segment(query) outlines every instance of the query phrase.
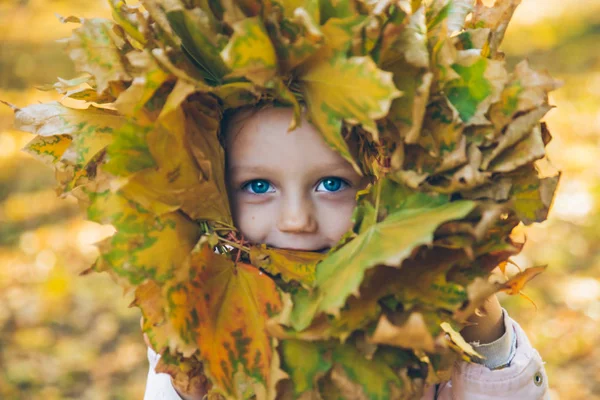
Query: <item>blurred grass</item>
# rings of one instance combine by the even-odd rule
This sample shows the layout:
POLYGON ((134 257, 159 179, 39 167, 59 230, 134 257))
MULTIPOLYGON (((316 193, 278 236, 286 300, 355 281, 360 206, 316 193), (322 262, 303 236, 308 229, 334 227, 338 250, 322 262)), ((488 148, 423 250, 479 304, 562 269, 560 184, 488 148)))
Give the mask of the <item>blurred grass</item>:
MULTIPOLYGON (((12 111, 7 107, 0 107, 0 306, 0 399, 142 399, 147 370, 144 345, 139 331, 139 310, 126 307, 132 298, 125 294, 104 274, 77 276, 94 261, 96 253, 92 244, 111 232, 84 220, 73 199, 60 199, 55 196, 53 171, 19 151, 33 136, 12 129, 12 111)), ((555 76, 564 80, 566 86, 552 94, 552 103, 558 107, 549 113, 547 120, 554 137, 548 148, 550 159, 564 173, 548 222, 519 230, 527 239, 525 250, 514 261, 522 268, 548 263, 549 269, 529 283, 523 292, 535 302, 537 309, 523 297, 499 295, 501 302, 523 327, 546 362, 553 400, 600 399, 600 251, 600 167, 600 51, 600 2, 596 0, 569 2, 558 0, 524 0, 508 32, 503 48, 510 66, 527 57, 534 68, 547 69, 555 76)), ((54 15, 109 16, 105 0, 0 0, 0 98, 19 106, 59 98, 53 93, 36 91, 33 87, 54 82, 57 76, 68 78, 73 76, 73 67, 55 39, 68 36, 73 24, 60 24, 54 15)), ((552 168, 541 164, 544 171, 552 168)))

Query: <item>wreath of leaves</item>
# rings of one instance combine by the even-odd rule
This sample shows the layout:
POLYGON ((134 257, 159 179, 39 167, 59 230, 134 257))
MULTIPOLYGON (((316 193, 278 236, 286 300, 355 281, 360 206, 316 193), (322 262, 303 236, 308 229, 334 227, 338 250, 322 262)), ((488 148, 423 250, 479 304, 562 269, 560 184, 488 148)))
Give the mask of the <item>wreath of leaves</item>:
POLYGON ((509 73, 499 47, 518 0, 499 1, 492 7, 466 0, 307 0, 141 0, 140 6, 112 0, 113 20, 67 17, 62 22, 79 24, 65 45, 82 76, 47 86, 80 103, 78 107, 56 102, 15 108, 17 128, 37 135, 24 150, 55 167, 59 194, 76 196, 90 220, 115 226, 115 234, 98 244, 101 255, 90 270, 109 273, 124 288, 135 291, 135 302, 145 316, 143 330, 162 357, 157 368, 187 386, 200 376, 210 397, 241 398, 419 399, 424 385, 447 379, 454 360, 473 361, 478 355, 458 332, 484 299, 501 290, 514 295, 544 267, 530 268, 502 284, 487 281, 491 270, 522 249, 511 237, 514 226, 545 220, 559 176, 541 178, 534 164, 543 157, 551 135, 540 119, 550 110, 547 93, 560 85, 554 79, 522 62, 509 73), (224 154, 218 138, 223 112, 263 102, 279 103, 295 109, 290 131, 300 124, 301 104, 306 104, 308 120, 318 129, 326 142, 362 173, 374 176, 374 183, 358 195, 352 228, 327 255, 281 250, 245 243, 232 224, 224 181, 224 154), (346 142, 351 135, 360 141, 358 156, 353 157, 346 142))

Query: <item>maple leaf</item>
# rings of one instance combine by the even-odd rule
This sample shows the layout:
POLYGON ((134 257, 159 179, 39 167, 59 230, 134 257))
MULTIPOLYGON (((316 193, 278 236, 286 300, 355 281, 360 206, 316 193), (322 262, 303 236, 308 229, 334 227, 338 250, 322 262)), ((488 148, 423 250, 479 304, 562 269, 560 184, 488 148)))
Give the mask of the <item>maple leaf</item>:
POLYGON ((502 286, 501 290, 507 293, 512 295, 517 294, 521 291, 525 284, 538 275, 546 270, 547 266, 539 266, 537 267, 532 267, 520 272, 511 278, 506 282, 502 286))
POLYGON ((377 272, 383 276, 377 277, 381 282, 380 290, 382 294, 394 294, 395 298, 403 304, 405 309, 409 309, 414 305, 425 305, 433 309, 444 309, 452 311, 461 306, 467 298, 466 291, 462 285, 447 281, 446 274, 452 266, 466 263, 468 259, 467 254, 463 249, 456 250, 435 248, 429 249, 422 249, 418 255, 404 262, 399 270, 387 268, 377 272))
POLYGON ((466 141, 463 135, 464 128, 449 105, 447 101, 439 100, 428 105, 423 124, 423 135, 419 137, 418 144, 422 147, 427 150, 428 154, 438 159, 437 164, 434 168, 433 173, 438 173, 453 169, 458 166, 463 165, 467 162, 466 145, 466 141))
POLYGON ((141 125, 134 120, 127 120, 120 128, 118 134, 116 134, 107 149, 107 160, 102 167, 103 170, 116 176, 129 176, 139 171, 149 168, 154 167, 156 164, 148 147, 147 138, 153 129, 152 125, 141 125))
POLYGON ((274 282, 267 276, 254 267, 243 263, 236 264, 222 255, 214 253, 211 247, 205 244, 196 253, 192 253, 190 261, 190 280, 176 285, 169 289, 168 294, 171 306, 170 317, 181 334, 187 336, 192 335, 200 351, 200 357, 205 364, 206 372, 215 384, 230 397, 238 399, 243 390, 233 376, 242 373, 262 385, 268 386, 273 353, 271 339, 267 334, 265 328, 266 320, 281 310, 281 299, 274 282))
POLYGON ((387 344, 399 347, 422 349, 430 352, 434 352, 435 348, 434 340, 421 314, 413 311, 404 323, 398 325, 392 324, 384 314, 379 320, 376 328, 369 340, 375 343, 387 344))
POLYGON ((465 23, 466 16, 473 10, 473 0, 456 0, 450 3, 449 2, 448 16, 447 23, 449 32, 453 33, 462 29, 465 23))
POLYGON ((481 360, 486 358, 481 355, 482 354, 477 353, 469 343, 465 341, 461 334, 454 329, 448 322, 441 323, 441 327, 449 336, 449 343, 454 347, 458 349, 462 354, 463 358, 467 361, 471 361, 475 359, 481 360))
POLYGON ((42 85, 37 88, 45 91, 54 89, 59 93, 72 99, 101 104, 111 103, 115 101, 117 96, 123 91, 126 85, 121 81, 113 81, 108 84, 108 88, 104 92, 100 93, 95 89, 96 85, 94 77, 87 73, 72 79, 57 78, 58 82, 51 85, 42 85))
POLYGON ((165 214, 159 217, 119 194, 106 191, 96 193, 88 193, 90 203, 87 214, 88 218, 93 221, 104 224, 112 224, 116 230, 115 234, 101 243, 101 254, 97 263, 109 265, 117 274, 126 278, 131 284, 138 285, 148 278, 159 282, 163 282, 174 277, 176 271, 183 263, 196 242, 200 235, 198 226, 177 212, 165 214))
MULTIPOLYGON (((201 136, 196 127, 192 127, 193 120, 186 118, 182 109, 178 108, 167 116, 162 117, 160 124, 152 126, 152 130, 142 128, 130 133, 138 138, 145 129, 146 140, 139 144, 147 147, 146 151, 153 164, 140 164, 142 158, 137 158, 136 165, 130 166, 130 158, 117 157, 117 161, 123 160, 128 163, 125 167, 127 171, 139 171, 130 177, 121 189, 124 195, 159 215, 180 209, 193 219, 200 219, 227 222, 230 221, 227 199, 224 187, 219 187, 218 183, 223 183, 224 156, 217 139, 216 132, 207 132, 201 136), (190 135, 196 135, 194 141, 202 140, 205 145, 202 153, 197 152, 193 155, 189 150, 189 139, 190 135), (199 165, 194 156, 195 154, 204 156, 199 165), (205 199, 202 204, 198 204, 197 198, 205 199), (215 151, 209 152, 212 147, 215 151)), ((110 154, 127 154, 120 142, 114 142, 110 154)), ((102 168, 115 173, 114 160, 112 159, 102 168)))
POLYGON ((502 41, 509 22, 518 5, 521 3, 521 0, 511 0, 495 2, 491 7, 486 6, 481 0, 477 0, 469 26, 490 28, 492 33, 489 41, 491 54, 495 54, 502 41))
POLYGON ((342 19, 349 17, 354 16, 358 14, 358 10, 357 5, 353 1, 345 0, 323 0, 320 4, 321 20, 321 24, 325 24, 329 19, 337 18, 342 19))
POLYGON ((39 135, 26 145, 25 150, 43 161, 58 164, 64 172, 62 182, 66 189, 70 189, 78 178, 86 174, 86 167, 94 157, 112 143, 114 139, 119 136, 115 132, 121 129, 126 121, 122 116, 113 111, 90 106, 86 109, 75 109, 67 107, 57 102, 33 105, 23 108, 15 108, 15 128, 39 135))
POLYGON ((392 84, 392 74, 378 69, 370 57, 345 57, 344 50, 348 46, 352 30, 361 21, 355 17, 348 22, 331 19, 323 27, 323 31, 328 41, 326 45, 308 60, 300 66, 298 79, 308 106, 309 119, 319 130, 327 143, 360 171, 349 151, 348 147, 342 136, 342 124, 344 120, 352 124, 360 124, 377 139, 378 133, 374 120, 384 117, 388 111, 392 100, 401 94, 392 84))
POLYGON ((106 19, 97 18, 83 20, 81 27, 74 30, 72 37, 66 40, 68 54, 79 70, 87 72, 94 76, 97 86, 96 90, 99 94, 105 91, 108 87, 110 82, 123 80, 126 81, 131 79, 123 62, 120 51, 120 46, 122 41, 113 30, 114 22, 106 19))
MULTIPOLYGON (((517 118, 508 125, 505 132, 500 138, 496 147, 488 154, 484 156, 481 167, 486 170, 492 161, 509 147, 513 146, 526 138, 535 127, 539 125, 539 120, 552 108, 548 105, 544 105, 528 113, 517 118)), ((531 152, 531 148, 528 148, 529 152, 531 152)), ((540 132, 537 136, 541 136, 540 132)))
POLYGON ((315 274, 316 264, 324 258, 324 254, 309 252, 268 248, 264 245, 259 247, 251 247, 250 254, 251 263, 256 266, 261 268, 274 275, 280 274, 284 281, 289 282, 293 280, 299 282, 307 287, 311 287, 315 278, 315 274))
POLYGON ((400 136, 408 143, 415 143, 420 134, 431 87, 433 74, 400 62, 393 65, 393 69, 388 69, 394 73, 394 82, 396 86, 404 95, 394 100, 391 106, 388 118, 395 123, 399 131, 400 136), (396 73, 402 71, 404 73, 396 73))
POLYGON ((124 29, 127 34, 141 45, 147 45, 147 40, 143 31, 149 27, 145 26, 145 22, 139 6, 129 5, 120 0, 108 0, 112 10, 112 17, 118 25, 124 29))
POLYGON ((426 24, 424 7, 421 7, 409 16, 399 11, 393 14, 383 30, 381 43, 374 52, 379 65, 385 70, 392 72, 395 86, 402 92, 402 96, 393 100, 387 118, 395 124, 401 137, 408 143, 414 143, 419 137, 425 111, 429 97, 433 74, 428 71, 430 54, 427 45, 426 24))
MULTIPOLYGON (((393 266, 399 266, 412 252, 418 246, 431 243, 434 231, 444 222, 465 217, 474 208, 474 203, 468 201, 444 202, 443 198, 429 198, 421 193, 410 193, 400 190, 394 209, 383 221, 372 225, 343 247, 330 255, 318 265, 316 273, 316 289, 308 296, 302 294, 296 298, 296 305, 293 312, 293 326, 298 330, 305 328, 316 313, 321 312, 337 315, 350 293, 359 296, 358 288, 366 270, 378 264, 393 266)), ((380 183, 372 190, 377 191, 384 183, 380 183)))
POLYGON ((203 364, 193 357, 185 358, 181 356, 173 356, 168 351, 164 351, 155 368, 155 373, 164 373, 170 375, 170 381, 174 388, 180 393, 185 393, 191 396, 200 396, 207 395, 207 397, 217 400, 223 400, 222 396, 212 390, 212 385, 203 372, 203 364))
POLYGON ((230 71, 220 53, 223 49, 227 38, 219 30, 219 23, 210 6, 206 3, 198 3, 198 7, 191 9, 186 8, 182 1, 171 1, 165 8, 166 16, 174 32, 182 40, 182 46, 199 67, 206 81, 215 84, 221 83, 224 76, 230 71))
POLYGON ((334 384, 342 394, 343 399, 409 399, 416 394, 412 391, 404 368, 412 361, 402 350, 381 346, 371 359, 367 359, 355 346, 348 343, 334 347, 332 354, 332 359, 334 363, 331 378, 334 384))
POLYGON ((279 349, 281 356, 281 366, 283 370, 287 372, 293 384, 293 392, 296 397, 305 392, 312 390, 316 385, 316 381, 332 367, 332 363, 325 353, 327 348, 323 343, 300 340, 288 339, 280 342, 279 349))
POLYGON ((413 67, 422 68, 429 68, 429 51, 427 47, 427 31, 425 13, 425 8, 421 6, 408 16, 401 12, 397 12, 391 17, 382 34, 382 40, 378 63, 385 69, 391 67, 398 62, 401 64, 407 64, 413 67))
POLYGON ((137 306, 141 309, 143 318, 142 326, 142 330, 147 336, 155 352, 161 354, 168 349, 173 349, 188 357, 194 353, 196 349, 196 345, 184 342, 177 333, 167 314, 168 304, 160 286, 154 280, 147 280, 135 289, 135 297, 130 306, 137 306))
POLYGON ((489 169, 495 172, 510 172, 522 166, 542 158, 545 156, 545 146, 542 131, 540 127, 536 125, 531 130, 526 136, 505 152, 496 157, 490 164, 489 169))
POLYGON ((514 178, 511 190, 511 197, 514 209, 521 220, 527 225, 536 222, 540 222, 546 219, 552 202, 552 195, 555 191, 559 181, 560 175, 540 179, 537 172, 534 168, 530 168, 524 167, 514 178))
POLYGON ((62 156, 71 144, 72 140, 71 136, 67 135, 54 135, 49 137, 37 136, 27 143, 23 150, 43 162, 50 165, 56 163, 62 156))
POLYGON ((282 28, 278 29, 276 34, 272 38, 277 52, 280 65, 281 74, 287 74, 314 54, 320 48, 324 41, 324 37, 319 25, 320 17, 319 3, 316 1, 308 1, 286 0, 280 2, 284 9, 284 18, 285 24, 282 28))
POLYGON ((228 45, 222 50, 221 55, 227 65, 235 74, 230 73, 227 77, 244 76, 251 81, 259 85, 264 86, 277 74, 277 57, 273 44, 270 39, 263 24, 259 18, 253 17, 236 22, 233 27, 234 33, 228 45))
POLYGON ((134 117, 138 116, 140 112, 144 109, 148 102, 160 87, 165 82, 170 78, 170 74, 161 68, 149 52, 132 51, 126 55, 130 63, 137 69, 143 70, 144 74, 133 79, 131 84, 126 90, 121 93, 114 103, 114 105, 121 114, 134 117))
POLYGON ((482 123, 486 122, 484 115, 490 104, 498 99, 506 81, 508 78, 502 62, 488 59, 478 56, 474 56, 471 52, 460 53, 456 63, 452 65, 452 69, 458 74, 459 78, 452 80, 447 84, 446 89, 449 101, 454 105, 458 111, 462 121, 469 124, 482 123))

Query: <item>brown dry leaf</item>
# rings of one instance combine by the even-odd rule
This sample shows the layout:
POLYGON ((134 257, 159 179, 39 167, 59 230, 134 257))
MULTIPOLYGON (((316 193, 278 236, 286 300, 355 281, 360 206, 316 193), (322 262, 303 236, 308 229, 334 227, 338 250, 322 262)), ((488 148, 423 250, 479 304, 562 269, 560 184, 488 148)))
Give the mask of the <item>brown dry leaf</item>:
POLYGON ((172 385, 176 388, 179 393, 184 393, 188 396, 202 396, 208 393, 212 385, 204 373, 203 364, 194 358, 184 359, 180 357, 172 357, 167 353, 163 353, 157 364, 155 369, 156 373, 165 373, 170 375, 172 385))
POLYGON ((493 148, 492 152, 484 156, 481 167, 483 169, 488 169, 491 162, 503 152, 528 136, 535 127, 539 126, 540 120, 552 107, 548 105, 542 105, 537 109, 517 118, 511 123, 508 126, 506 130, 500 139, 497 146, 493 148))
POLYGON ((540 72, 533 70, 529 65, 528 60, 524 60, 515 66, 514 76, 514 80, 518 82, 523 89, 519 91, 518 97, 518 102, 517 111, 523 111, 535 108, 547 103, 548 97, 548 92, 558 89, 563 85, 562 81, 552 78, 547 71, 540 72))
POLYGON ((442 193, 453 193, 473 189, 483 185, 488 182, 492 175, 491 172, 481 170, 481 167, 483 156, 478 146, 471 142, 467 149, 467 157, 468 163, 459 169, 451 175, 450 182, 444 186, 435 186, 431 188, 442 193))
POLYGON ((464 323, 474 314, 475 310, 485 303, 488 298, 499 291, 502 287, 501 284, 489 282, 488 280, 477 276, 467 287, 468 301, 462 308, 454 312, 453 319, 459 323, 464 323))
POLYGON ((521 168, 514 176, 511 192, 512 207, 521 221, 526 225, 536 222, 540 222, 546 219, 552 203, 553 196, 561 176, 560 174, 545 178, 540 179, 539 175, 534 167, 530 166, 521 168))
POLYGON ((418 312, 411 312, 405 322, 400 325, 393 324, 385 315, 382 315, 374 332, 368 339, 369 342, 383 344, 405 348, 416 349, 422 349, 429 352, 435 352, 435 342, 426 324, 422 314, 418 312))
POLYGON ((510 295, 514 295, 518 294, 522 290, 526 283, 547 269, 547 266, 538 266, 536 267, 532 267, 518 273, 507 281, 508 282, 503 283, 500 290, 509 294, 510 295))
POLYGON ((125 196, 135 201, 158 215, 176 210, 180 208, 192 219, 202 219, 214 221, 223 221, 228 214, 228 210, 223 208, 223 202, 214 182, 205 180, 185 146, 184 138, 185 132, 183 125, 185 120, 182 112, 177 112, 164 122, 169 124, 169 130, 161 126, 149 133, 148 144, 153 157, 157 164, 157 168, 145 169, 132 176, 121 189, 125 196), (198 198, 204 199, 203 205, 198 204, 198 198))
POLYGON ((490 165, 490 170, 494 172, 510 172, 524 165, 529 164, 545 156, 545 144, 543 139, 541 127, 537 124, 526 137, 499 155, 490 165))
POLYGON ((506 0, 496 1, 492 7, 486 6, 482 0, 477 0, 469 26, 490 28, 492 32, 490 39, 490 50, 492 55, 495 55, 503 39, 510 20, 517 7, 521 2, 521 0, 506 0))
POLYGON ((338 364, 336 364, 333 368, 330 376, 332 381, 338 389, 340 393, 341 398, 349 400, 369 400, 360 384, 354 382, 348 377, 343 368, 343 367, 338 364))
POLYGON ((339 316, 329 320, 331 335, 339 338, 343 342, 354 332, 360 329, 364 329, 369 324, 377 319, 381 311, 381 307, 378 303, 379 294, 373 289, 370 291, 362 292, 360 297, 351 296, 347 301, 345 307, 340 312, 339 316))

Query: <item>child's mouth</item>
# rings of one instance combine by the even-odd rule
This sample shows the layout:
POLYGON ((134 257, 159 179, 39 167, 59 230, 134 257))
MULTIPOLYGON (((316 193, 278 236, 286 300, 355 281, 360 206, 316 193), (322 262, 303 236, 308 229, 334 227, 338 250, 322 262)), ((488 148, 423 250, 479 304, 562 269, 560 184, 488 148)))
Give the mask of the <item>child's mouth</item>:
POLYGON ((280 249, 286 250, 302 252, 311 252, 325 254, 330 251, 330 247, 326 247, 318 249, 311 250, 313 249, 308 249, 288 248, 282 248, 280 249))

